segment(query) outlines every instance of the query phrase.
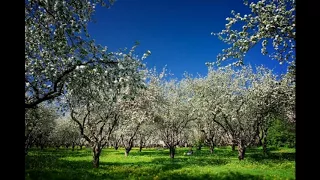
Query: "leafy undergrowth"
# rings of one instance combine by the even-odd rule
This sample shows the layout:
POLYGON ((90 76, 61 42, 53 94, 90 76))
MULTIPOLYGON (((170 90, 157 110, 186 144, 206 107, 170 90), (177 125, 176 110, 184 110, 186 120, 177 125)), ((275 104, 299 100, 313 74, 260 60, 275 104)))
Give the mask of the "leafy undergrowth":
POLYGON ((120 148, 116 151, 113 149, 104 149, 100 158, 100 167, 97 169, 92 168, 92 155, 90 149, 77 150, 63 149, 58 150, 50 149, 43 150, 31 149, 25 161, 25 172, 26 180, 30 179, 35 180, 61 180, 65 179, 72 180, 129 179, 220 179, 226 180, 233 179, 295 179, 295 149, 286 148, 270 149, 268 156, 263 154, 261 148, 252 148, 247 150, 245 159, 240 162, 237 158, 237 151, 232 151, 230 147, 215 148, 214 154, 210 154, 208 149, 204 148, 200 151, 194 151, 193 156, 185 156, 184 153, 189 149, 185 148, 178 148, 174 159, 169 159, 169 151, 166 149, 159 150, 155 149, 144 149, 140 153, 137 148, 132 150, 127 158, 124 155, 124 150, 120 148))

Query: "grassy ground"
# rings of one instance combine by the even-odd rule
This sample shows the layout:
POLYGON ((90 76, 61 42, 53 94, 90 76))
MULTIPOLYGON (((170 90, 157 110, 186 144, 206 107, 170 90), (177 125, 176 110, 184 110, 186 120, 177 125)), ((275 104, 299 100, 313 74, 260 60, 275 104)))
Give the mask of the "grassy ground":
POLYGON ((295 149, 282 148, 280 149, 271 149, 270 154, 264 157, 260 148, 247 150, 245 159, 242 161, 237 160, 237 151, 231 151, 231 147, 216 148, 214 154, 210 154, 208 149, 204 148, 200 151, 194 151, 193 156, 185 156, 184 153, 189 149, 185 148, 177 148, 175 159, 169 159, 169 150, 143 149, 141 153, 137 149, 133 149, 130 153, 128 157, 124 157, 124 150, 120 149, 116 151, 112 149, 104 149, 100 158, 100 169, 92 169, 92 158, 91 151, 87 149, 71 151, 71 149, 61 149, 59 150, 49 149, 41 151, 34 149, 30 150, 29 154, 26 158, 25 172, 26 180, 31 179, 44 180, 59 179, 78 180, 123 179, 146 179, 150 180, 163 179, 221 179, 225 180, 230 179, 295 179, 295 149))

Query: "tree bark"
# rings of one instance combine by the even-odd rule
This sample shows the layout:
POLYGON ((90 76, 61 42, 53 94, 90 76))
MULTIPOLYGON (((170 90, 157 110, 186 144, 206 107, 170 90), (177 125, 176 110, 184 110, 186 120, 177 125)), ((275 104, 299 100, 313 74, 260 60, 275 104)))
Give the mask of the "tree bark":
POLYGON ((170 158, 172 158, 173 159, 175 155, 175 147, 173 146, 168 147, 170 148, 170 158))
POLYGON ((215 145, 214 144, 213 142, 211 145, 210 143, 210 153, 213 154, 215 145))
POLYGON ((143 147, 143 142, 141 138, 140 139, 139 147, 139 151, 140 153, 143 147))
POLYGON ((99 168, 99 161, 101 150, 102 149, 97 146, 96 146, 94 147, 93 148, 93 167, 95 168, 99 168))
POLYGON ((200 143, 197 148, 197 150, 201 150, 202 146, 200 143))
POLYGON ((238 156, 239 160, 243 160, 245 155, 246 148, 242 140, 238 145, 238 156))
POLYGON ((267 153, 267 141, 265 137, 262 144, 263 150, 263 154, 266 155, 267 155, 268 151, 267 153))
POLYGON ((125 148, 125 156, 127 157, 128 156, 130 151, 131 151, 132 147, 127 147, 129 148, 125 148))
POLYGON ((72 151, 74 151, 75 145, 76 144, 72 143, 72 151))
POLYGON ((238 145, 236 144, 238 143, 234 142, 232 144, 232 151, 235 151, 235 147, 238 145))

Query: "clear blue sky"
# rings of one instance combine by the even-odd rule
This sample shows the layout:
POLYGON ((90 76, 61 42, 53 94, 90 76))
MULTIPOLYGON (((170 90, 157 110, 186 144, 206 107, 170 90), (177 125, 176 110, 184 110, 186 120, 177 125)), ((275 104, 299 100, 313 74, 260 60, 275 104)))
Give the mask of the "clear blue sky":
MULTIPOLYGON (((145 61, 150 68, 156 66, 160 71, 165 65, 176 77, 181 78, 183 73, 186 72, 196 75, 197 72, 205 76, 207 69, 205 62, 212 62, 216 60, 216 56, 224 48, 229 47, 217 38, 219 37, 211 35, 211 32, 220 32, 225 26, 227 17, 231 15, 231 10, 244 14, 250 13, 250 9, 244 5, 242 0, 119 0, 109 9, 98 7, 93 17, 96 23, 90 23, 88 28, 92 38, 98 43, 104 46, 108 46, 109 50, 114 51, 124 47, 131 48, 136 40, 140 42, 136 52, 140 57, 147 49, 153 53, 145 61)), ((262 64, 271 69, 276 73, 284 73, 286 70, 286 66, 282 65, 266 56, 263 56, 260 52, 259 45, 246 55, 245 64, 249 63, 252 65, 260 65, 262 64)))

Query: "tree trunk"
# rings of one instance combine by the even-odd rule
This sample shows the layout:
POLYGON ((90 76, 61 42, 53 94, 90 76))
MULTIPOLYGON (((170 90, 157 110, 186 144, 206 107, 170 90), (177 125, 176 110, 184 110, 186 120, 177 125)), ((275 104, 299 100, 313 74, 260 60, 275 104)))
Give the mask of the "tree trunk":
POLYGON ((258 145, 258 146, 262 146, 263 144, 261 138, 259 138, 258 145))
POLYGON ((245 155, 245 152, 246 148, 243 142, 241 141, 238 145, 238 156, 239 160, 243 160, 245 155))
POLYGON ((170 148, 170 158, 172 158, 173 159, 175 155, 175 147, 173 146, 168 147, 170 148))
POLYGON ((262 144, 263 150, 263 154, 266 155, 267 155, 268 151, 267 153, 267 141, 265 137, 262 144))
POLYGON ((210 146, 210 153, 213 154, 215 145, 213 144, 215 143, 211 143, 210 146))
POLYGON ((127 157, 129 155, 129 151, 130 152, 132 147, 127 147, 129 148, 125 148, 125 156, 127 157))
POLYGON ((141 138, 140 139, 139 147, 139 151, 140 153, 143 147, 143 142, 141 138))
POLYGON ((202 146, 202 144, 199 144, 197 148, 197 150, 201 150, 202 146))
POLYGON ((99 168, 99 161, 101 150, 98 146, 95 146, 93 149, 93 167, 95 168, 99 168))
POLYGON ((41 151, 42 150, 44 149, 44 145, 42 143, 40 146, 41 151))
POLYGON ((267 135, 268 129, 269 128, 265 129, 263 139, 263 143, 262 141, 263 145, 262 143, 263 149, 263 154, 266 155, 267 155, 268 151, 267 153, 267 135))
POLYGON ((82 150, 82 145, 80 145, 80 150, 82 150))
POLYGON ((74 151, 75 145, 76 144, 72 143, 72 151, 74 151))
POLYGON ((118 146, 116 144, 114 147, 115 150, 118 150, 118 146))
POLYGON ((235 151, 236 143, 233 143, 232 146, 232 151, 235 151))

